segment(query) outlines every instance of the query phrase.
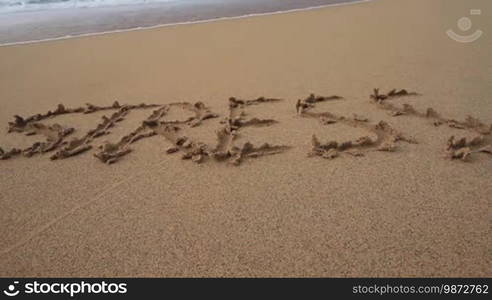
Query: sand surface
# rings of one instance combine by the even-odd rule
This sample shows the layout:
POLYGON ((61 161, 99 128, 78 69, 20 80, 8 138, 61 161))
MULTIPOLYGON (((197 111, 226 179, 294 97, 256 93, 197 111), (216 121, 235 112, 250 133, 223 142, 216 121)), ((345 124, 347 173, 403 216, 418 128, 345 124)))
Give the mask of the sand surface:
MULTIPOLYGON (((15 114, 25 117, 55 109, 60 102, 67 108, 83 107, 86 102, 108 107, 117 99, 119 104, 201 102, 220 117, 208 119, 195 128, 179 122, 186 136, 214 147, 223 119, 229 115, 228 98, 255 99, 261 96, 285 99, 256 105, 237 105, 245 113, 236 143, 283 145, 290 147, 275 155, 244 158, 239 166, 208 157, 201 165, 181 158, 182 153, 166 154, 171 138, 158 126, 156 135, 129 145, 133 151, 107 166, 93 155, 104 142, 116 143, 137 128, 157 108, 133 109, 107 134, 90 141, 94 148, 77 156, 51 161, 49 153, 0 161, 0 276, 435 276, 491 276, 491 240, 492 158, 486 153, 472 153, 467 161, 445 159, 447 141, 451 135, 472 137, 476 130, 447 121, 471 115, 490 125, 492 121, 492 61, 489 54, 492 47, 492 2, 485 0, 380 0, 368 3, 285 14, 73 39, 53 42, 0 48, 0 121, 6 129, 15 114), (340 151, 335 159, 309 156, 313 133, 323 144, 330 140, 341 142, 368 136, 374 141, 394 137, 396 133, 419 143, 395 142, 395 152, 377 151, 378 144, 363 148, 362 158, 340 151), (480 28, 485 34, 474 43, 464 44, 453 41, 444 32, 450 28, 457 30, 456 21, 478 7, 483 15, 473 17, 473 31, 480 28), (386 93, 395 87, 420 94, 389 98, 378 104, 369 97, 375 87, 386 93), (313 104, 296 113, 296 102, 312 93, 324 96, 338 95, 344 97, 313 104), (439 119, 412 112, 392 117, 405 102, 422 113, 430 106, 442 115, 439 119), (253 118, 277 120, 248 126, 243 123, 253 118), (374 128, 382 120, 391 126, 391 132, 374 128)), ((77 113, 47 118, 39 123, 47 125, 57 124, 75 128, 74 137, 82 137, 117 110, 77 113)), ((0 145, 5 151, 14 147, 23 148, 43 139, 48 127, 37 126, 38 135, 0 132, 0 145)), ((194 118, 193 110, 176 104, 164 120, 194 118)), ((317 153, 329 158, 333 152, 321 150, 317 153)))

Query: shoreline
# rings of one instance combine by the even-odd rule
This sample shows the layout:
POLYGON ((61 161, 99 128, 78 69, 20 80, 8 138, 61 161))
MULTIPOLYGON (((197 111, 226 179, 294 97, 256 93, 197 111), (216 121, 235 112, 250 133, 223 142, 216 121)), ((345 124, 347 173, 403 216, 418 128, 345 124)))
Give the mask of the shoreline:
POLYGON ((156 29, 166 27, 172 27, 176 26, 200 24, 230 20, 267 16, 271 15, 286 14, 298 12, 307 11, 331 7, 344 6, 368 3, 375 0, 356 0, 348 2, 334 3, 301 8, 290 9, 270 12, 256 13, 234 16, 220 17, 200 20, 169 23, 165 23, 147 26, 132 27, 132 28, 103 31, 60 36, 59 37, 47 38, 23 41, 0 43, 0 47, 5 47, 21 45, 25 45, 70 39, 104 35, 137 31, 156 29))
MULTIPOLYGON (((492 113, 490 76, 492 36, 485 34, 474 43, 462 44, 448 37, 446 29, 458 30, 457 21, 470 11, 470 4, 459 0, 377 0, 366 4, 174 27, 0 48, 0 145, 1 167, 5 174, 0 181, 0 253, 1 277, 468 277, 490 276, 492 256, 489 243, 492 155, 484 151, 492 142, 492 132, 482 138, 468 127, 479 122, 490 128, 492 113), (311 93, 325 98, 311 100, 311 93), (468 143, 470 150, 459 148, 468 143), (463 159, 448 158, 461 154, 463 159)), ((492 29, 492 18, 472 16, 472 31, 492 29)), ((477 0, 473 7, 492 12, 491 0, 477 0)))

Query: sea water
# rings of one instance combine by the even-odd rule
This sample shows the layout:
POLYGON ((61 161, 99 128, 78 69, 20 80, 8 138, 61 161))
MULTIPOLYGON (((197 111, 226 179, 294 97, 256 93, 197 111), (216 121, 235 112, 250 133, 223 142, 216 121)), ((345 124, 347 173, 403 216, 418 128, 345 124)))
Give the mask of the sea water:
POLYGON ((53 9, 93 7, 105 6, 124 5, 153 3, 177 1, 180 0, 0 0, 0 13, 4 13, 22 11, 28 11, 49 10, 53 9))
POLYGON ((369 1, 371 0, 0 0, 0 46, 45 41, 83 36, 142 29, 181 24, 185 24, 222 19, 243 17, 310 9, 332 5, 342 5, 369 1))

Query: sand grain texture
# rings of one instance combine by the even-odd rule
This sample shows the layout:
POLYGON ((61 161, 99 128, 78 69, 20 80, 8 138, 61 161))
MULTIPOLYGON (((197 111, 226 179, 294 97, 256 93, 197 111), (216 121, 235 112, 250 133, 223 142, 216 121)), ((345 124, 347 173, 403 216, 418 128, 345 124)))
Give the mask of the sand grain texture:
POLYGON ((0 276, 476 276, 491 276, 490 204, 492 197, 492 166, 487 129, 492 122, 491 81, 492 18, 485 16, 492 11, 491 1, 425 0, 380 0, 367 3, 285 14, 81 38, 53 42, 0 48, 0 123, 6 127, 0 134, 0 155, 12 156, 0 162, 0 276), (473 8, 482 8, 482 16, 472 20, 474 27, 485 31, 481 39, 471 44, 455 43, 444 33, 473 8), (383 139, 391 137, 391 151, 362 151, 364 155, 342 155, 348 142, 365 136, 378 147, 381 131, 383 139), (228 98, 255 99, 262 96, 284 100, 247 106, 239 119, 231 118, 228 98), (238 166, 210 159, 213 151, 246 156, 267 149, 276 154, 241 160, 238 166), (382 100, 392 106, 382 106, 369 97, 377 87, 381 94, 396 88, 419 94, 382 100), (309 158, 313 134, 322 146, 328 141, 337 141, 337 154, 323 147, 327 159, 309 158), (48 158, 62 145, 68 153, 82 145, 92 145, 85 153, 53 161, 48 158), (39 120, 38 125, 23 128, 25 117, 55 109, 60 114, 39 120), (311 93, 344 97, 333 101, 296 103, 311 93), (230 125, 240 127, 237 137, 225 136, 221 143, 219 132, 230 125), (149 109, 134 109, 122 114, 121 105, 157 104, 149 109), (166 126, 180 126, 179 137, 172 131, 162 131, 162 120, 175 121, 166 126), (161 113, 158 109, 176 102, 188 108, 161 113), (321 122, 298 113, 302 108, 313 114, 324 114, 321 122), (399 137, 414 138, 417 143, 395 143, 397 131, 399 137), (11 149, 26 149, 33 145, 31 158, 11 149), (8 122, 14 122, 21 132, 7 133, 8 122), (196 163, 180 159, 178 152, 185 152, 196 163), (81 107, 91 112, 64 113, 81 107), (230 153, 232 138, 237 149, 230 153), (80 141, 70 145, 61 143, 72 140, 80 141), (435 126, 441 121, 453 126, 435 126), (274 145, 285 147, 273 152, 274 145), (216 118, 205 117, 212 112, 216 118))

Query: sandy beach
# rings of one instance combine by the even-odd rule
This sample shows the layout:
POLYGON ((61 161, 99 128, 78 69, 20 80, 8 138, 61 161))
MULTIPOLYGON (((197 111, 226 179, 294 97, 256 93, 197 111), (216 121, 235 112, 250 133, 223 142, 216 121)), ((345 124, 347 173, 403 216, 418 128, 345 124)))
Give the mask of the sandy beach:
POLYGON ((491 141, 492 115, 491 0, 378 0, 364 3, 289 13, 161 28, 0 48, 0 145, 4 154, 13 148, 28 149, 33 143, 47 141, 57 149, 38 154, 36 148, 0 161, 0 277, 173 277, 271 276, 370 277, 491 277, 491 242, 492 156, 486 150, 491 141), (458 43, 445 33, 449 29, 459 32, 456 21, 467 16, 474 22, 470 31, 483 30, 483 36, 471 43, 458 43), (71 144, 54 145, 52 134, 66 134, 65 142, 77 137, 93 148, 65 159, 71 144), (142 139, 131 143, 124 138, 133 133, 142 134, 142 139), (470 16, 470 9, 481 9, 480 16, 470 16), (57 112, 27 121, 28 116, 57 112), (151 107, 127 107, 142 103, 156 105, 151 107), (329 147, 329 141, 337 141, 338 147, 329 147), (313 134, 321 143, 313 146, 313 134), (14 114, 23 117, 14 123, 14 114), (111 124, 101 130, 98 124, 111 124))

